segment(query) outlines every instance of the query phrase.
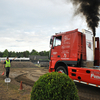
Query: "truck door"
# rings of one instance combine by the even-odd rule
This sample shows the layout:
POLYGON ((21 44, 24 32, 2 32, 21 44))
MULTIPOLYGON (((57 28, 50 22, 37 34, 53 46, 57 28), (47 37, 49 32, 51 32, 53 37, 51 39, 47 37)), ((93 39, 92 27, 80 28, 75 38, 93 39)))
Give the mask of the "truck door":
POLYGON ((62 36, 56 36, 58 37, 54 37, 51 51, 51 59, 56 59, 61 57, 61 44, 62 36))

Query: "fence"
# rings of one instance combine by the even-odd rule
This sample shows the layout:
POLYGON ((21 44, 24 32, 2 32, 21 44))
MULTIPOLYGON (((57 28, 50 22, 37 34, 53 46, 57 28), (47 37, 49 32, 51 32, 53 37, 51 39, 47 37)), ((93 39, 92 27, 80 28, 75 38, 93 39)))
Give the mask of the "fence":
MULTIPOLYGON (((30 58, 27 58, 23 57, 21 58, 15 58, 14 62, 15 61, 30 61, 30 58)), ((2 62, 6 60, 8 58, 6 57, 0 57, 0 62, 2 62)), ((14 57, 9 57, 10 60, 14 59, 14 57)))

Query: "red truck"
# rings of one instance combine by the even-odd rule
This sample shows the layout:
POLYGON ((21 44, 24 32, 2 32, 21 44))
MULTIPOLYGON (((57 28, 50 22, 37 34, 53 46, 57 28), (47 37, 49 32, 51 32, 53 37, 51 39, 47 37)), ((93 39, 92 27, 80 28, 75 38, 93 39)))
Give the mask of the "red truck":
POLYGON ((67 32, 63 32, 57 33, 51 37, 50 42, 51 47, 50 54, 49 71, 50 72, 55 72, 53 71, 61 72, 66 74, 73 80, 77 80, 79 82, 84 82, 88 84, 94 84, 95 86, 99 86, 100 84, 100 76, 99 61, 100 63, 99 54, 99 38, 97 37, 95 37, 95 50, 93 50, 93 36, 91 32, 84 30, 82 31, 84 32, 79 32, 77 28, 76 30, 69 31, 67 32))

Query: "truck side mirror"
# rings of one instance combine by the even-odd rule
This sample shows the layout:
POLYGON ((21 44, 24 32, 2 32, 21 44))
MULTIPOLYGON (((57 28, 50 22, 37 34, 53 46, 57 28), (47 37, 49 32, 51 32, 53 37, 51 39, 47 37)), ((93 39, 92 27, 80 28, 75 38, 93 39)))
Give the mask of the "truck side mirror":
POLYGON ((53 41, 53 39, 50 39, 50 45, 52 45, 53 41))

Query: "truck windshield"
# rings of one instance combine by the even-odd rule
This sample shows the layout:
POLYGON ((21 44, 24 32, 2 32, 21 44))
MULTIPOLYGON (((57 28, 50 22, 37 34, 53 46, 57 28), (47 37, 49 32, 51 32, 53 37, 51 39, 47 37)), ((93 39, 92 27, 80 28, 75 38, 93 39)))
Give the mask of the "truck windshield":
POLYGON ((62 37, 60 36, 56 37, 54 37, 53 46, 53 47, 61 45, 61 41, 62 37))

